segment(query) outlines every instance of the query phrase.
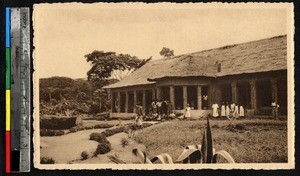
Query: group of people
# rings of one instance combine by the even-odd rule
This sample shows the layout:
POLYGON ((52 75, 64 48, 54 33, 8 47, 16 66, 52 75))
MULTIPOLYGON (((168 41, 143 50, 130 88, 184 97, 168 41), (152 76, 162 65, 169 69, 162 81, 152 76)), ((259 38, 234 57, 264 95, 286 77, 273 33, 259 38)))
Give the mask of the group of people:
POLYGON ((171 103, 169 101, 165 100, 154 100, 151 104, 150 108, 149 109, 149 114, 166 115, 167 115, 171 114, 172 108, 171 103))
POLYGON ((212 106, 212 116, 215 117, 225 117, 229 119, 230 120, 236 119, 240 117, 244 117, 245 115, 245 111, 243 106, 242 105, 238 106, 240 105, 233 103, 230 104, 226 102, 226 104, 223 102, 220 109, 219 105, 216 103, 215 102, 212 106))

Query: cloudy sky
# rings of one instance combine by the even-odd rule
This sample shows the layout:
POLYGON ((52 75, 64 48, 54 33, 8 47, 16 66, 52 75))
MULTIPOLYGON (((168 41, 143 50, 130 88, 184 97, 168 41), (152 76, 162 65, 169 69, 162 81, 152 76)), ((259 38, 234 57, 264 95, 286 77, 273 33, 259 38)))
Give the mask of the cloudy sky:
POLYGON ((168 47, 174 50, 175 55, 187 53, 197 52, 202 50, 267 38, 287 33, 287 12, 285 8, 263 7, 258 6, 249 8, 244 5, 222 5, 210 6, 207 4, 191 5, 173 4, 174 5, 162 4, 151 5, 141 4, 121 4, 117 5, 109 4, 68 4, 44 5, 36 5, 34 11, 34 43, 36 51, 35 56, 39 77, 44 78, 54 76, 64 76, 74 78, 86 78, 86 72, 90 69, 90 65, 85 60, 84 55, 90 53, 95 50, 112 51, 119 53, 134 55, 142 59, 152 56, 155 60, 160 58, 159 52, 162 47, 168 47))

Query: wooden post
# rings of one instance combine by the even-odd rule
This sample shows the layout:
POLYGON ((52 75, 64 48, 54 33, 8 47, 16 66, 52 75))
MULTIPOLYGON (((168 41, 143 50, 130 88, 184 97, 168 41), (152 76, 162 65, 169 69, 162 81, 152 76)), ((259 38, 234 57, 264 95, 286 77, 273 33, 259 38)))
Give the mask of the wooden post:
POLYGON ((236 104, 238 103, 238 96, 237 93, 238 95, 237 90, 238 92, 237 87, 237 81, 232 81, 234 82, 231 82, 232 96, 232 102, 236 104))
POLYGON ((117 112, 120 113, 121 111, 121 92, 120 91, 117 93, 118 97, 118 107, 117 112))
POLYGON ((197 109, 200 110, 202 109, 202 87, 201 86, 197 86, 197 109))
POLYGON ((134 108, 137 104, 137 92, 138 91, 134 90, 134 108))
POLYGON ((256 81, 254 80, 250 80, 250 84, 251 98, 251 108, 253 109, 257 109, 257 96, 256 85, 256 81))
POLYGON ((277 80, 276 79, 272 79, 271 81, 272 93, 272 102, 273 100, 277 103, 278 103, 277 88, 277 80))
POLYGON ((128 113, 129 109, 129 93, 130 92, 126 91, 126 95, 125 106, 125 113, 128 113))
POLYGON ((113 91, 111 90, 109 91, 110 99, 110 108, 111 106, 110 112, 113 113, 113 107, 114 109, 113 105, 114 107, 114 102, 115 100, 113 98, 113 91))
POLYGON ((170 103, 173 109, 175 109, 175 91, 174 86, 170 86, 170 103))
POLYGON ((183 105, 184 107, 182 108, 186 108, 188 103, 188 102, 187 98, 188 100, 187 95, 187 86, 183 86, 183 105))
POLYGON ((143 90, 142 97, 142 104, 144 112, 145 112, 146 108, 146 90, 143 90))
POLYGON ((156 98, 155 89, 152 89, 152 101, 155 101, 156 98))
POLYGON ((161 88, 162 87, 157 87, 157 99, 160 100, 161 100, 161 92, 162 94, 161 90, 162 91, 161 88))

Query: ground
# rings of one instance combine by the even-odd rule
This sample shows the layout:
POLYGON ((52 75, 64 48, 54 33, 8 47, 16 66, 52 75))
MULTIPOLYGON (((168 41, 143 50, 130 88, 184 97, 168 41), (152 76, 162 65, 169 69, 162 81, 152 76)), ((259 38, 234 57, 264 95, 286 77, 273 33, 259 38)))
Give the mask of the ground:
MULTIPOLYGON (((262 163, 283 162, 287 162, 287 125, 286 121, 280 121, 252 119, 250 120, 240 120, 236 121, 236 124, 243 124, 239 125, 241 129, 235 129, 231 130, 227 129, 229 121, 225 120, 211 120, 210 123, 212 128, 213 146, 216 150, 225 150, 234 158, 237 163, 262 163)), ((146 146, 150 158, 162 153, 169 153, 175 161, 181 153, 185 146, 195 144, 201 144, 202 136, 206 121, 202 120, 200 121, 172 121, 159 124, 140 131, 136 138, 136 141, 142 143, 146 146)))
MULTIPOLYGON (((137 161, 131 153, 132 149, 140 143, 146 145, 148 157, 151 158, 162 153, 169 153, 174 161, 178 158, 185 146, 193 144, 201 144, 203 130, 206 124, 206 120, 195 120, 191 121, 185 120, 173 120, 160 123, 138 131, 135 136, 134 140, 129 139, 129 145, 125 147, 121 147, 121 138, 128 138, 128 134, 124 133, 119 133, 107 138, 112 143, 112 150, 108 153, 104 155, 99 155, 96 157, 92 157, 86 160, 81 160, 81 152, 86 151, 91 155, 95 150, 98 144, 97 142, 89 140, 89 135, 94 132, 101 132, 106 129, 95 129, 79 131, 61 136, 47 137, 41 137, 41 157, 52 157, 56 163, 111 163, 107 156, 112 155, 117 156, 127 163, 137 163, 137 161)), ((237 163, 260 163, 287 162, 287 122, 270 120, 254 119, 246 120, 244 119, 235 121, 235 125, 240 124, 238 128, 228 129, 229 120, 210 120, 212 129, 213 143, 215 150, 225 150, 232 155, 237 163)), ((85 121, 84 125, 90 125, 102 123, 110 123, 117 124, 117 121, 104 122, 102 121, 85 121)), ((124 121, 123 124, 133 122, 131 121, 124 121)))

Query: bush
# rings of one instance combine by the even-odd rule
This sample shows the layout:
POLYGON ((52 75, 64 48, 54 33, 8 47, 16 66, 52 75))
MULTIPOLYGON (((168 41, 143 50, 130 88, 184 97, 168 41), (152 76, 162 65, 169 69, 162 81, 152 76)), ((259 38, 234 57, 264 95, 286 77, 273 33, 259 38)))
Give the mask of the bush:
POLYGON ((108 141, 108 143, 103 142, 105 143, 99 143, 99 146, 98 144, 97 148, 95 152, 95 155, 109 153, 107 152, 111 151, 111 145, 108 141))
POLYGON ((110 128, 114 126, 115 125, 104 123, 102 124, 98 124, 94 126, 94 129, 103 128, 110 128))
POLYGON ((77 125, 76 124, 77 117, 53 117, 55 116, 48 118, 42 118, 40 121, 40 128, 43 129, 61 130, 62 129, 69 129, 77 125))
POLYGON ((54 164, 55 162, 55 160, 53 158, 49 157, 42 157, 40 163, 43 164, 54 164))
POLYGON ((128 129, 123 126, 120 127, 112 129, 108 129, 102 132, 102 134, 106 136, 107 137, 111 136, 115 134, 127 131, 127 130, 128 129))
POLYGON ((89 158, 89 154, 85 151, 84 150, 81 154, 82 161, 83 160, 85 160, 89 158))
POLYGON ((86 130, 93 129, 94 129, 94 126, 87 126, 83 128, 86 130))
POLYGON ((101 133, 93 133, 91 134, 90 135, 90 140, 92 140, 96 141, 100 143, 106 143, 104 142, 108 143, 110 141, 107 140, 105 135, 101 133))
POLYGON ((56 132, 53 130, 41 129, 40 132, 40 136, 55 136, 56 132))
POLYGON ((122 138, 121 140, 121 144, 123 148, 124 148, 124 147, 129 145, 129 140, 126 138, 122 138))
POLYGON ((61 130, 60 130, 54 134, 56 135, 54 136, 61 136, 65 134, 65 132, 61 130))
POLYGON ((76 127, 73 127, 70 129, 70 133, 73 133, 79 131, 79 127, 75 126, 76 127))

